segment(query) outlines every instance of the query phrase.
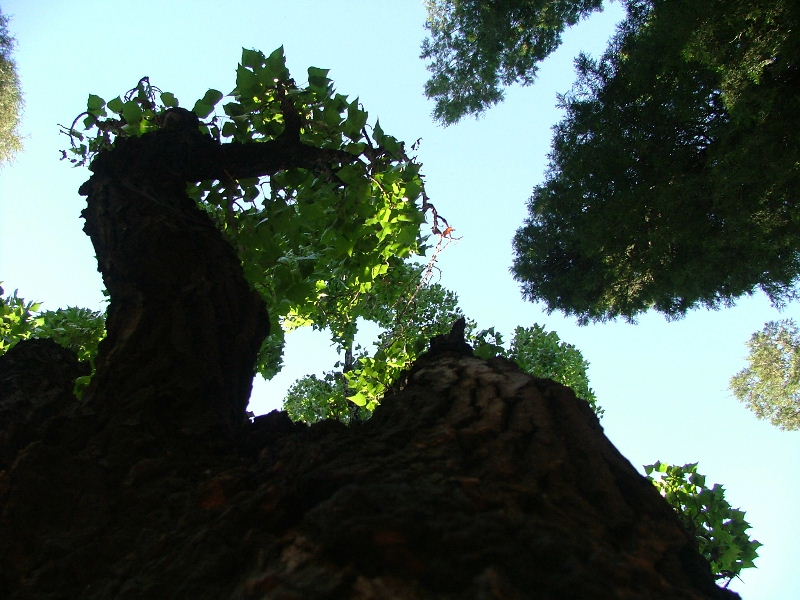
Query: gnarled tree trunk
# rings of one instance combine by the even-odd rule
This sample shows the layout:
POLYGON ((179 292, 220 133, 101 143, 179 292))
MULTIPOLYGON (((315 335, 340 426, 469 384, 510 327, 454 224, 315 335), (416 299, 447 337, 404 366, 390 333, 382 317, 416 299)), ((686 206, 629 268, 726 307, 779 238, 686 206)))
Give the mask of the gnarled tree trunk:
POLYGON ((220 172, 264 173, 290 161, 311 160, 299 143, 259 144, 257 157, 244 147, 224 147, 185 131, 165 131, 126 142, 94 164, 94 175, 81 190, 88 196, 86 222, 111 299, 107 340, 102 345, 93 381, 83 403, 71 396, 72 381, 79 370, 73 359, 48 344, 21 343, 0 359, 0 414, 3 418, 0 461, 0 598, 147 598, 383 598, 408 599, 437 598, 732 598, 736 595, 716 587, 707 566, 665 502, 606 439, 592 411, 566 387, 526 375, 509 362, 474 358, 460 339, 440 340, 391 391, 370 421, 347 426, 329 421, 310 427, 292 424, 282 412, 247 421, 244 414, 256 352, 267 328, 266 309, 245 281, 238 258, 205 214, 184 195, 184 182, 220 172))

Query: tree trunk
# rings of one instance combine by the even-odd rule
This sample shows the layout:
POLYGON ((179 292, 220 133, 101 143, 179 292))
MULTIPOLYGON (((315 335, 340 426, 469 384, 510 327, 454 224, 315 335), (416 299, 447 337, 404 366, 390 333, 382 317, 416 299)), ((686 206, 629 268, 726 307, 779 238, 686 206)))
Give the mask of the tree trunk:
MULTIPOLYGON (((0 359, 0 443, 0 597, 12 599, 257 598, 282 599, 353 598, 365 599, 612 598, 692 599, 737 597, 716 587, 707 566, 667 505, 606 438, 589 406, 561 385, 527 376, 509 361, 476 359, 458 339, 436 344, 390 392, 371 420, 350 425, 327 421, 311 427, 291 423, 283 412, 247 420, 244 413, 257 350, 268 325, 261 299, 246 285, 237 256, 206 216, 184 194, 184 180, 199 167, 179 161, 196 141, 150 134, 108 153, 82 189, 88 196, 86 222, 111 299, 107 340, 102 344, 95 377, 82 403, 71 395, 75 359, 40 344, 21 343, 0 359), (47 360, 30 359, 43 351, 47 360)), ((223 152, 202 141, 208 153, 223 152)))

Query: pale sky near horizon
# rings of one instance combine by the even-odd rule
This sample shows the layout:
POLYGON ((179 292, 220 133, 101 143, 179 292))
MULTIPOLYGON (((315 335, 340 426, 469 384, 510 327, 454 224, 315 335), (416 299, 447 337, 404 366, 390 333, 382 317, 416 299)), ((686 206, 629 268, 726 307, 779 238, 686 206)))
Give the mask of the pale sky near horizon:
MULTIPOLYGON (((746 511, 752 536, 764 543, 756 566, 730 585, 747 600, 800 599, 800 581, 794 576, 800 520, 797 509, 800 432, 783 432, 754 417, 728 392, 728 379, 744 366, 747 339, 767 321, 800 316, 797 304, 778 313, 760 293, 741 300, 732 308, 717 311, 693 310, 683 320, 668 322, 660 314, 645 314, 636 325, 618 322, 581 327, 559 314, 547 315, 542 306, 524 302, 508 270, 512 262, 511 239, 524 218, 531 189, 543 179, 552 125, 559 119, 555 95, 568 89, 574 78, 572 60, 581 49, 599 55, 622 11, 617 3, 566 35, 562 49, 543 64, 535 87, 509 89, 506 101, 479 118, 443 129, 431 121, 432 104, 421 93, 428 72, 418 56, 425 16, 422 0, 164 1, 140 0, 0 0, 0 6, 18 43, 15 54, 26 103, 22 128, 26 146, 15 162, 0 169, 0 278, 7 293, 17 289, 24 298, 45 302, 44 308, 74 305, 102 309, 101 280, 79 216, 85 200, 76 191, 89 173, 59 161, 59 151, 68 141, 57 129, 83 110, 89 92, 110 99, 133 87, 144 74, 165 91, 173 91, 188 108, 209 88, 231 91, 242 46, 269 51, 283 44, 293 76, 302 81, 308 66, 328 68, 338 91, 358 98, 388 133, 411 142, 422 137, 420 155, 430 197, 462 239, 447 249, 440 260, 441 284, 459 293, 462 309, 482 327, 493 326, 508 335, 516 325, 542 324, 579 348, 590 363, 590 381, 605 412, 602 423, 610 439, 636 467, 659 460, 679 464, 698 461, 709 482, 723 483, 730 503, 746 511)), ((285 388, 299 376, 332 368, 335 356, 324 334, 302 331, 289 335, 285 372, 269 383, 256 383, 251 406, 258 414, 280 406, 285 388)))

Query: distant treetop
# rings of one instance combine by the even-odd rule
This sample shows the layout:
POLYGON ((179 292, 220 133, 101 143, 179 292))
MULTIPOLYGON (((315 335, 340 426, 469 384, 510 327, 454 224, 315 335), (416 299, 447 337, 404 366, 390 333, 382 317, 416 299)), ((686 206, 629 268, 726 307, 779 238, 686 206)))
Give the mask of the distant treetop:
POLYGON ((11 55, 15 42, 14 38, 10 36, 7 28, 8 18, 0 12, 0 165, 10 160, 21 149, 22 145, 18 129, 22 104, 22 98, 19 79, 17 75, 15 63, 11 55))

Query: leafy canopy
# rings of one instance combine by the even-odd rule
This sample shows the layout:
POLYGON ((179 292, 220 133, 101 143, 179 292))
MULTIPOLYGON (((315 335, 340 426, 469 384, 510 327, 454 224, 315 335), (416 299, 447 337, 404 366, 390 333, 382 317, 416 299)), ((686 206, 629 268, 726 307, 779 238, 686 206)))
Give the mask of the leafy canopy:
POLYGON ((22 145, 18 130, 22 105, 22 96, 15 63, 11 55, 14 45, 14 40, 10 35, 7 28, 8 18, 0 12, 0 165, 8 161, 21 149, 22 145))
MULTIPOLYGON (((403 143, 384 132, 378 121, 368 126, 368 114, 358 102, 336 92, 325 68, 308 68, 306 85, 297 85, 288 72, 282 47, 268 55, 244 48, 236 73, 236 85, 219 113, 217 108, 226 96, 212 88, 191 106, 193 114, 202 119, 199 130, 221 144, 258 144, 297 135, 300 144, 328 152, 339 166, 288 167, 269 177, 199 181, 189 185, 188 194, 209 213, 240 254, 246 277, 265 299, 272 319, 271 334, 263 344, 257 370, 267 378, 280 371, 284 332, 305 325, 330 329, 335 343, 348 346, 355 335, 357 319, 369 313, 371 295, 378 290, 390 297, 401 292, 389 284, 389 274, 407 258, 425 252, 421 228, 426 210, 433 212, 433 233, 440 233, 439 224, 444 223, 426 197, 418 163, 408 156, 403 143)), ((181 114, 176 95, 158 89, 144 77, 132 91, 108 101, 92 93, 88 98, 86 111, 64 130, 71 138, 71 147, 62 154, 74 164, 84 165, 122 136, 137 136, 159 129, 181 114)))
POLYGON ((477 356, 484 358, 499 356, 512 360, 525 372, 535 377, 551 379, 571 388, 577 397, 588 402, 593 411, 601 418, 605 411, 599 405, 595 394, 589 385, 588 374, 589 363, 575 346, 562 341, 555 331, 548 331, 541 325, 535 323, 529 327, 516 326, 508 349, 503 345, 503 336, 492 327, 484 329, 470 335, 477 356))
POLYGON ((18 295, 18 289, 6 297, 2 297, 4 288, 0 287, 0 354, 4 354, 19 341, 30 338, 34 330, 43 324, 43 319, 35 314, 40 310, 41 303, 26 301, 18 295))
POLYGON ((5 353, 17 343, 25 339, 50 338, 62 346, 75 352, 79 361, 93 362, 98 345, 105 335, 104 318, 100 313, 79 307, 70 307, 49 311, 40 311, 41 303, 28 301, 18 296, 17 290, 12 294, 2 298, 3 290, 0 286, 0 355, 5 353))
POLYGON ((605 411, 599 407, 595 393, 590 387, 587 373, 589 364, 580 351, 574 345, 561 341, 556 331, 548 331, 541 325, 535 324, 525 328, 519 326, 515 328, 508 353, 508 357, 513 360, 525 371, 538 377, 552 379, 569 387, 575 392, 576 396, 587 401, 599 417, 605 411))
POLYGON ((645 465, 645 473, 666 500, 676 511, 685 528, 694 536, 699 551, 709 562, 712 572, 717 579, 727 579, 728 583, 744 569, 754 567, 754 561, 758 555, 757 550, 762 544, 756 540, 751 540, 746 532, 750 527, 742 510, 732 508, 725 498, 725 489, 717 483, 709 488, 706 484, 706 477, 697 472, 697 463, 675 466, 658 461, 652 465, 645 465))
MULTIPOLYGON (((386 392, 427 348, 430 340, 436 335, 448 333, 454 322, 463 315, 456 294, 437 284, 425 284, 423 279, 415 288, 407 287, 408 296, 391 305, 381 306, 378 301, 373 318, 383 329, 374 345, 376 349, 372 356, 363 351, 350 359, 336 364, 342 371, 329 371, 321 378, 311 374, 296 382, 289 391, 283 406, 293 419, 310 423, 324 419, 335 419, 347 422, 354 418, 367 418, 377 406, 386 392), (348 406, 348 398, 360 408, 348 406)), ((537 324, 526 328, 517 326, 508 349, 503 345, 502 335, 493 328, 478 331, 474 322, 469 320, 467 337, 474 346, 476 355, 483 358, 501 356, 515 361, 525 371, 537 377, 550 378, 572 388, 577 396, 587 401, 599 416, 603 414, 593 391, 589 386, 587 371, 589 365, 577 348, 560 340, 558 335, 537 324)), ((407 267, 411 281, 420 276, 419 268, 407 267)))
MULTIPOLYGON (((719 307, 761 287, 778 306, 792 297, 800 268, 800 217, 794 197, 800 170, 800 140, 790 132, 800 129, 800 4, 791 0, 710 0, 706 2, 666 2, 658 0, 623 0, 628 14, 601 60, 578 57, 578 82, 559 101, 567 116, 556 127, 546 180, 535 189, 529 205, 530 216, 515 238, 515 273, 527 298, 576 316, 582 322, 622 317, 630 319, 652 307, 676 318, 695 306, 719 307)), ((435 117, 447 125, 467 114, 478 114, 501 100, 503 85, 534 82, 538 64, 558 46, 563 29, 602 7, 601 2, 589 0, 429 0, 428 38, 421 55, 430 61, 426 94, 436 101, 435 117)))
POLYGON ((310 423, 325 419, 335 419, 347 422, 354 418, 368 418, 380 402, 387 389, 427 349, 430 338, 449 331, 453 322, 463 315, 457 304, 457 295, 439 285, 426 282, 423 267, 407 263, 390 274, 395 288, 404 291, 400 298, 379 293, 372 294, 368 319, 381 328, 371 355, 361 347, 343 348, 344 358, 335 365, 338 370, 327 371, 322 378, 310 375, 299 380, 290 388, 284 401, 284 408, 293 419, 310 423))
POLYGON ((496 0, 490 3, 483 0, 427 0, 428 20, 426 24, 430 37, 423 42, 421 58, 430 60, 428 67, 432 74, 425 86, 425 94, 435 101, 434 118, 446 125, 453 124, 467 114, 479 114, 503 99, 502 87, 518 82, 528 86, 534 82, 538 63, 559 47, 561 34, 566 26, 573 25, 590 13, 600 9, 603 0, 496 0))
POLYGON ((748 343, 749 351, 748 366, 731 378, 730 387, 736 397, 761 419, 767 419, 774 425, 784 430, 800 430, 800 332, 795 322, 791 320, 766 323, 762 331, 754 333, 748 343))
POLYGON ((800 10, 795 2, 657 2, 627 1, 628 15, 602 59, 578 58, 578 80, 571 92, 560 98, 567 117, 556 126, 546 181, 535 188, 529 204, 530 217, 516 235, 514 272, 527 298, 576 316, 583 322, 623 316, 630 319, 651 307, 677 318, 694 306, 724 306, 760 287, 779 305, 792 297, 800 268, 800 212, 794 199, 800 178, 800 140, 787 132, 800 129, 800 97, 796 92, 800 70, 800 10))

